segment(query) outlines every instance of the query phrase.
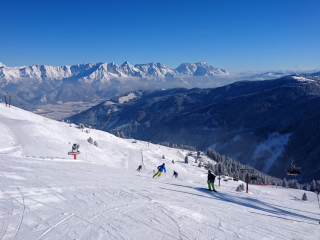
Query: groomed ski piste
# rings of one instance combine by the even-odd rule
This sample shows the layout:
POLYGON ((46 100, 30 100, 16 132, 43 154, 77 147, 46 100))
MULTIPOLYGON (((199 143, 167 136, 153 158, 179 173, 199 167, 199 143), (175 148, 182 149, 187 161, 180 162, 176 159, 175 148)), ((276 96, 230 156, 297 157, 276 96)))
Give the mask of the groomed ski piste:
POLYGON ((249 186, 250 193, 234 191, 241 182, 230 181, 221 183, 221 188, 216 185, 217 193, 202 189, 207 187, 207 170, 198 167, 191 156, 188 164, 184 164, 184 157, 189 151, 170 148, 132 139, 122 139, 105 132, 92 129, 87 133, 76 126, 48 119, 14 107, 7 107, 0 103, 0 239, 148 239, 306 239, 320 239, 320 211, 315 193, 307 191, 270 186, 249 186), (152 179, 152 173, 161 163, 166 163, 167 173, 152 179), (77 161, 68 155, 73 143, 79 143, 81 154, 77 156, 77 161), (89 137, 98 142, 98 148, 86 141, 89 137), (172 178, 173 170, 177 171, 179 175, 178 179, 172 178), (141 172, 135 171, 141 163, 144 167, 141 172), (300 200, 306 191, 308 201, 300 200))

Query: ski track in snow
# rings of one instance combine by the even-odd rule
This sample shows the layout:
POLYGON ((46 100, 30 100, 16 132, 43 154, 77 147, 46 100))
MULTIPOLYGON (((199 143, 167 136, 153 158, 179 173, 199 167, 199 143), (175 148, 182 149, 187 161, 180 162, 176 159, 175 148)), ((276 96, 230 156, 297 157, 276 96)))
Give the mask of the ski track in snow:
POLYGON ((308 202, 300 200, 305 191, 268 186, 249 186, 250 194, 236 192, 235 189, 240 182, 222 183, 221 187, 216 186, 218 193, 214 193, 201 189, 206 187, 206 170, 197 167, 194 157, 189 157, 189 164, 184 164, 184 156, 189 152, 169 148, 131 139, 121 139, 104 132, 93 130, 88 134, 71 125, 50 120, 13 107, 9 109, 0 104, 0 235, 1 239, 144 239, 317 239, 320 234, 319 221, 320 217, 316 195, 307 191, 308 202), (152 178, 152 170, 165 161, 168 174, 163 173, 160 178, 152 178), (66 153, 72 149, 70 143, 80 143, 80 154, 76 162, 66 153), (89 144, 86 139, 90 136, 99 143, 99 147, 89 144), (171 177, 174 169, 180 174, 178 179, 171 177), (141 163, 144 169, 140 172, 135 171, 141 163), (172 158, 176 163, 172 164, 172 158))

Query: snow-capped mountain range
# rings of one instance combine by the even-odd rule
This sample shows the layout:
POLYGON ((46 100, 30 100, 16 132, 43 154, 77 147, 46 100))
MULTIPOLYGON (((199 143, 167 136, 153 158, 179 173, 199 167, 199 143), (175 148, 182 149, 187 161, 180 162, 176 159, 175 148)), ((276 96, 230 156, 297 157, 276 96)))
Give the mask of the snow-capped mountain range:
POLYGON ((163 89, 179 87, 191 88, 196 87, 215 87, 227 84, 233 80, 233 76, 224 70, 213 67, 204 62, 192 63, 185 63, 174 69, 159 63, 139 64, 134 66, 125 61, 121 66, 114 63, 89 63, 70 66, 55 66, 37 65, 17 67, 8 67, 0 62, 0 89, 13 97, 13 105, 17 106, 22 104, 20 99, 26 101, 30 104, 39 105, 63 103, 72 102, 94 102, 120 95, 132 91, 142 89, 163 89))
POLYGON ((33 110, 39 105, 72 103, 73 102, 80 102, 97 103, 103 100, 137 90, 150 89, 192 88, 213 88, 225 85, 240 80, 257 80, 272 79, 290 74, 287 72, 273 72, 272 74, 265 72, 260 73, 256 72, 252 72, 240 74, 230 74, 225 70, 216 68, 204 62, 192 63, 184 63, 176 68, 170 68, 160 63, 138 64, 134 66, 125 61, 121 66, 114 63, 88 63, 69 66, 54 66, 38 65, 15 67, 8 67, 0 62, 0 89, 3 94, 0 100, 5 102, 4 95, 8 95, 12 96, 12 104, 16 106, 24 106, 24 109, 33 110))
POLYGON ((16 81, 22 78, 35 79, 42 81, 47 81, 69 79, 79 79, 86 82, 101 81, 107 81, 113 78, 120 77, 157 77, 180 76, 203 76, 224 75, 228 75, 227 71, 213 67, 205 62, 191 63, 183 63, 177 68, 170 68, 160 63, 137 64, 134 66, 127 62, 125 62, 120 66, 112 62, 113 63, 88 63, 69 66, 55 66, 37 65, 17 67, 8 67, 1 63, 0 64, 0 82, 16 81))

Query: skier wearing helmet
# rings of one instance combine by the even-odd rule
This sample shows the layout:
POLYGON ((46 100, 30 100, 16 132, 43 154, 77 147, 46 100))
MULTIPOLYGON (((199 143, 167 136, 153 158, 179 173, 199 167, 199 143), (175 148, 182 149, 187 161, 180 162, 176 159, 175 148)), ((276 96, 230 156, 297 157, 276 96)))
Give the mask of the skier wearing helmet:
POLYGON ((155 174, 154 174, 153 178, 156 176, 160 177, 162 172, 164 171, 166 173, 165 163, 161 164, 163 165, 158 166, 158 172, 155 174))
POLYGON ((208 179, 207 181, 209 190, 211 191, 216 191, 214 185, 215 177, 214 173, 213 175, 209 169, 208 174, 208 179), (212 190, 211 189, 212 187, 212 190))

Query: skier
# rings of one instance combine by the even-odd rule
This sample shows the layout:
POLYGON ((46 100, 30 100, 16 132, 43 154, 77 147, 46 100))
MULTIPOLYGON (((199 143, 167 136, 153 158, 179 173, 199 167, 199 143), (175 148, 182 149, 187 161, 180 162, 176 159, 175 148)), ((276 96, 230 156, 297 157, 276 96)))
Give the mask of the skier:
POLYGON ((178 177, 178 173, 174 170, 173 172, 173 176, 171 177, 175 176, 176 179, 178 177))
POLYGON ((165 171, 166 174, 166 172, 165 163, 161 164, 163 165, 158 166, 158 172, 155 174, 154 174, 153 178, 156 176, 160 177, 162 172, 165 171))
POLYGON ((215 177, 216 176, 212 174, 210 170, 208 172, 208 179, 207 181, 209 190, 212 191, 215 191, 216 192, 214 185, 215 177), (212 190, 211 189, 212 187, 212 190))
POLYGON ((142 165, 140 165, 137 170, 137 171, 141 171, 142 169, 142 165))

